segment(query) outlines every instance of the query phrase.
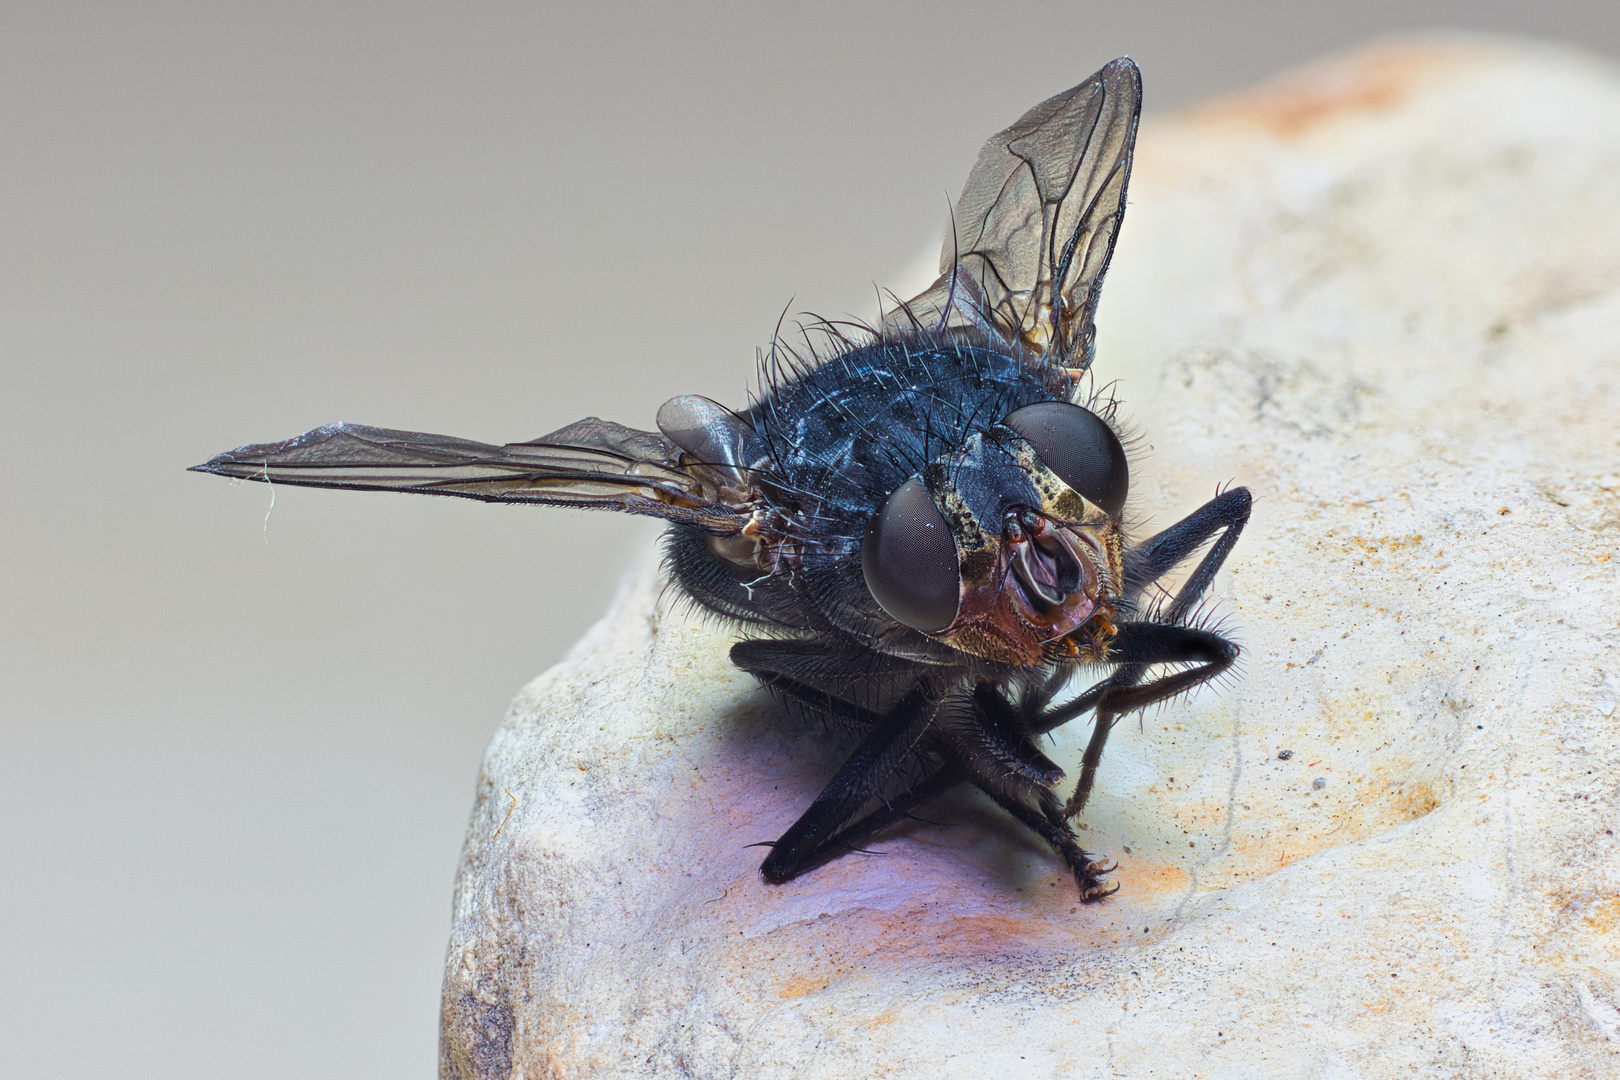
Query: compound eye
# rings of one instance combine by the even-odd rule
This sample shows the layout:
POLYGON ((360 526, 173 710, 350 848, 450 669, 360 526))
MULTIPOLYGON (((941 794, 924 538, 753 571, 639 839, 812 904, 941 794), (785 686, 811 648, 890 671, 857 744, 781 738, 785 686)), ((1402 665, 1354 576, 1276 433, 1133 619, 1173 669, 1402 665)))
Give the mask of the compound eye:
POLYGON ((960 574, 957 547, 947 524, 920 478, 914 476, 895 489, 873 519, 863 542, 861 560, 867 589, 883 610, 900 623, 927 634, 943 630, 955 620, 959 604, 960 574))
POLYGON ((1071 488, 1111 515, 1119 515, 1126 501, 1129 482, 1128 465, 1123 447, 1114 432, 1104 420, 1087 409, 1066 402, 1050 401, 1029 405, 1012 412, 1001 422, 1025 439, 1045 466, 1071 488))

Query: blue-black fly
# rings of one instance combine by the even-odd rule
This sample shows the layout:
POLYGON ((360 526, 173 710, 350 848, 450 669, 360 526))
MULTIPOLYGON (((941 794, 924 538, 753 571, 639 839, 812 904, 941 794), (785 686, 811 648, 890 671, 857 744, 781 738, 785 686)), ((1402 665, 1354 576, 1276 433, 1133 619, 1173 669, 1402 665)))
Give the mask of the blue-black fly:
POLYGON ((1122 217, 1140 106, 1140 72, 1121 58, 1076 87, 1043 102, 984 144, 957 204, 937 283, 869 327, 821 324, 827 344, 797 352, 775 345, 765 362, 760 392, 742 412, 690 395, 662 405, 654 433, 590 417, 533 441, 496 446, 449 437, 341 424, 219 455, 196 469, 245 479, 619 510, 667 519, 666 557, 674 583, 695 602, 744 630, 730 657, 787 702, 849 730, 859 745, 801 817, 771 845, 761 873, 782 883, 855 849, 959 784, 973 785, 1058 851, 1088 901, 1108 895, 1108 867, 1081 849, 1070 822, 1086 803, 1109 731, 1121 716, 1194 689, 1232 666, 1239 650, 1191 612, 1236 542, 1251 509, 1247 489, 1233 487, 1167 530, 1134 542, 1122 527, 1130 474, 1109 403, 1081 393, 1093 354, 1094 310, 1122 217), (1094 725, 1076 785, 1065 801, 1055 792, 1065 773, 1038 748, 1039 737, 1089 712, 1094 725), (1107 675, 1075 698, 1055 703, 1077 669, 1097 664, 1107 675), (1173 595, 1156 584, 1209 545, 1173 595))

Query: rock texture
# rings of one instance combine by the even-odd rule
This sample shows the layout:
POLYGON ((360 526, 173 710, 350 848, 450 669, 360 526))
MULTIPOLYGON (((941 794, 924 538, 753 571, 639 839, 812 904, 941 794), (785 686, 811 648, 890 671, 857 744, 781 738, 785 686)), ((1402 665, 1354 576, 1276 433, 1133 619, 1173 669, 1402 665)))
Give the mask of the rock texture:
MULTIPOLYGON (((443 999, 442 1071, 447 1077, 1620 1076, 1620 585, 1620 74, 1582 55, 1502 40, 1423 39, 1382 44, 1246 94, 1144 125, 1127 223, 1104 301, 1099 362, 1141 433, 1134 507, 1163 525, 1235 479, 1260 500, 1215 599, 1247 650, 1239 679, 1116 732, 1084 823, 1086 846, 1119 861, 1117 898, 1084 908, 1054 857, 967 795, 874 846, 782 888, 762 885, 754 843, 780 834, 829 776, 844 749, 787 717, 725 659, 729 637, 667 603, 650 555, 607 617, 556 667, 525 688, 489 749, 461 869, 443 999)), ((1060 732, 1053 756, 1073 771, 1087 726, 1060 732)))

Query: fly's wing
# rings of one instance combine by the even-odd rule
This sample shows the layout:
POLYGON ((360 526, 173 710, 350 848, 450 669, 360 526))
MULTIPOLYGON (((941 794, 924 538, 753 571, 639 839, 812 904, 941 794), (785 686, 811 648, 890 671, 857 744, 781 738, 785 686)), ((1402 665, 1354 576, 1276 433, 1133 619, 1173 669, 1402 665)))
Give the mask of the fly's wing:
POLYGON ((249 445, 218 455, 192 470, 239 478, 302 486, 397 491, 465 497, 489 502, 530 503, 619 510, 689 523, 716 534, 735 535, 749 519, 748 510, 735 504, 705 466, 683 463, 681 450, 666 437, 590 417, 532 441, 498 446, 452 437, 346 424, 327 425, 280 443, 249 445))
POLYGON ((954 210, 954 235, 946 239, 941 256, 941 276, 931 288, 885 317, 887 328, 915 325, 940 329, 979 327, 1065 367, 1084 369, 1092 360, 1096 301, 1121 222, 1140 108, 1140 73, 1132 60, 1122 57, 1109 63, 1085 82, 1038 105, 984 144, 954 210))

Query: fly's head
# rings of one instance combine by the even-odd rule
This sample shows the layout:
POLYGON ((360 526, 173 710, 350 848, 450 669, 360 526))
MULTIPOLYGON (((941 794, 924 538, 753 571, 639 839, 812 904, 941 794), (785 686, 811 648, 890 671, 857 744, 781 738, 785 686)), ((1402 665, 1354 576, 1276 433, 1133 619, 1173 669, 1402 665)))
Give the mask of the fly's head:
POLYGON ((1105 420, 1089 410, 1060 400, 1022 407, 935 460, 892 492, 870 524, 862 549, 862 568, 872 597, 893 619, 963 652, 996 662, 1020 665, 1103 659, 1114 630, 1111 621, 1123 574, 1121 513, 1128 491, 1128 465, 1120 441, 1105 420))

